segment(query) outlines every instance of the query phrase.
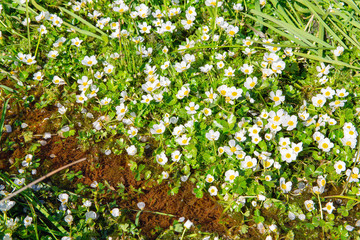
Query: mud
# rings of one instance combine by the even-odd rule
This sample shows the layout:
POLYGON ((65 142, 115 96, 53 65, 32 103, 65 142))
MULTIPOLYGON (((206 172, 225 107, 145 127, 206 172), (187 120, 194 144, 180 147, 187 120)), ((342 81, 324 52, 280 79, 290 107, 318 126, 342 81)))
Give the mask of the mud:
MULTIPOLYGON (((173 225, 174 220, 184 217, 192 221, 199 231, 215 232, 222 236, 229 235, 228 229, 237 229, 237 223, 234 219, 223 215, 223 209, 216 199, 206 194, 200 199, 193 194, 194 184, 187 182, 182 184, 178 194, 172 196, 168 194, 170 187, 166 181, 159 185, 154 181, 136 180, 134 175, 129 166, 128 154, 106 156, 98 151, 99 147, 95 145, 86 151, 79 144, 76 136, 65 138, 55 134, 52 138, 45 140, 46 144, 38 147, 37 153, 33 154, 40 160, 37 176, 41 176, 67 164, 84 157, 89 160, 73 166, 68 171, 81 172, 82 178, 74 178, 72 182, 58 180, 63 179, 63 172, 59 173, 47 180, 59 187, 74 191, 78 182, 89 186, 93 181, 107 182, 112 190, 111 194, 107 193, 101 197, 103 205, 115 199, 121 209, 137 209, 137 202, 145 202, 146 206, 140 217, 140 223, 141 233, 149 239, 155 239, 166 229, 173 225), (116 192, 117 187, 121 183, 124 187, 124 198, 116 192), (174 217, 160 215, 152 212, 159 212, 176 216, 174 217), (138 190, 142 191, 141 195, 138 190)), ((31 105, 30 108, 21 112, 14 109, 8 112, 5 124, 14 125, 15 120, 25 122, 30 126, 24 129, 19 126, 13 128, 13 132, 4 134, 1 139, 2 146, 9 139, 15 143, 11 148, 0 152, 0 170, 16 172, 18 165, 9 168, 16 160, 23 159, 27 153, 26 149, 34 142, 43 141, 42 135, 46 132, 56 133, 55 123, 61 120, 52 118, 57 109, 53 107, 47 107, 40 110, 31 105), (34 132, 31 141, 26 142, 23 136, 24 131, 34 132)), ((141 162, 154 169, 149 159, 145 158, 141 162)), ((129 211, 129 216, 134 222, 137 212, 129 211)), ((153 151, 149 148, 145 153, 146 157, 150 157, 153 151)), ((250 240, 252 234, 247 234, 250 240)))

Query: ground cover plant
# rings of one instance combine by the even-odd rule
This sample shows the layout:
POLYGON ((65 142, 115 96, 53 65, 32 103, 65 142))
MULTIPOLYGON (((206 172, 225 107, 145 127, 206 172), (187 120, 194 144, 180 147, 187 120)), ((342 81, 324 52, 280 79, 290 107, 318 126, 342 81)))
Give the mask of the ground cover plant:
POLYGON ((3 0, 0 6, 0 94, 1 108, 0 133, 0 194, 0 239, 312 239, 359 239, 360 227, 359 200, 359 174, 360 148, 358 132, 360 117, 359 45, 357 37, 360 27, 358 1, 322 1, 310 0, 276 1, 221 1, 217 0, 179 1, 118 1, 98 0, 67 1, 3 0))

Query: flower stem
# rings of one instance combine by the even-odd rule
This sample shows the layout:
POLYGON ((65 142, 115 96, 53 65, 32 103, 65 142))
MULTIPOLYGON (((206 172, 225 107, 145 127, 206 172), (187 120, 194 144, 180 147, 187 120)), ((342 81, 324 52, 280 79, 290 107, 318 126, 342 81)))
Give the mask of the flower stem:
POLYGON ((35 53, 34 57, 36 58, 37 52, 38 52, 38 48, 40 43, 41 37, 42 36, 41 32, 40 32, 38 41, 35 53))
POLYGON ((26 18, 27 28, 28 42, 29 54, 31 54, 31 47, 30 34, 29 23, 30 25, 29 21, 29 17, 28 6, 28 1, 30 0, 26 0, 26 18))

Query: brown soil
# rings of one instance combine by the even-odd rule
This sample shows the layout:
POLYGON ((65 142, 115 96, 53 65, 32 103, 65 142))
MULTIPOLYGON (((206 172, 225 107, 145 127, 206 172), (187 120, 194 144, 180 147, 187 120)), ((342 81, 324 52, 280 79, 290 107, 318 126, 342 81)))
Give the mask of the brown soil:
MULTIPOLYGON (((72 167, 68 170, 76 172, 81 171, 83 176, 80 180, 76 178, 71 182, 60 186, 58 180, 61 173, 51 178, 57 186, 73 190, 78 182, 89 185, 94 181, 103 182, 107 181, 114 193, 102 195, 102 200, 114 200, 112 196, 117 196, 117 203, 121 209, 137 209, 137 202, 145 202, 146 206, 140 217, 140 226, 142 233, 149 239, 156 239, 162 230, 169 228, 180 216, 190 220, 202 231, 215 232, 222 236, 228 235, 228 229, 237 229, 237 221, 229 217, 223 217, 223 209, 220 204, 216 202, 215 198, 205 194, 203 198, 197 198, 193 192, 195 185, 189 182, 183 184, 178 194, 171 196, 167 193, 170 189, 169 185, 165 182, 159 185, 155 182, 151 182, 143 180, 137 182, 128 164, 128 156, 124 154, 107 156, 98 152, 97 147, 84 151, 75 136, 66 138, 57 135, 49 139, 45 145, 40 147, 35 156, 41 159, 41 164, 38 170, 38 176, 42 175, 86 156, 88 160, 72 167), (115 190, 119 183, 123 184, 126 198, 119 197, 115 190), (160 212, 177 216, 172 217, 151 213, 146 211, 160 212), (137 189, 142 189, 141 195, 137 189)), ((0 152, 0 170, 16 171, 16 166, 9 170, 11 159, 11 165, 15 160, 24 158, 31 143, 43 140, 42 136, 34 136, 30 142, 24 142, 23 132, 30 131, 35 135, 41 135, 45 132, 55 133, 57 120, 50 117, 57 108, 51 107, 40 109, 32 108, 20 111, 12 110, 7 112, 6 124, 13 124, 16 119, 26 123, 30 126, 22 130, 20 127, 14 128, 12 133, 3 135, 0 143, 4 143, 7 138, 15 142, 11 150, 0 152)), ((257 239, 250 231, 245 237, 252 239, 257 239)), ((130 218, 135 221, 136 211, 130 212, 130 218)), ((152 152, 146 152, 145 156, 150 156, 152 152)), ((147 165, 152 161, 144 160, 147 165)))

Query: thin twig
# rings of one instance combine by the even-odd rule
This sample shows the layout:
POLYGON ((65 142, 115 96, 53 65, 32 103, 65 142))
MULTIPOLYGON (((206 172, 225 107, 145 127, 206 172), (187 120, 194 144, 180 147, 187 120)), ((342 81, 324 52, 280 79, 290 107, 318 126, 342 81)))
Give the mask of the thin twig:
POLYGON ((59 168, 51 172, 36 180, 27 185, 20 189, 10 194, 0 201, 0 205, 1 204, 15 196, 27 189, 38 183, 51 176, 60 171, 70 167, 71 166, 77 164, 86 160, 86 158, 82 158, 82 159, 76 161, 59 168))

